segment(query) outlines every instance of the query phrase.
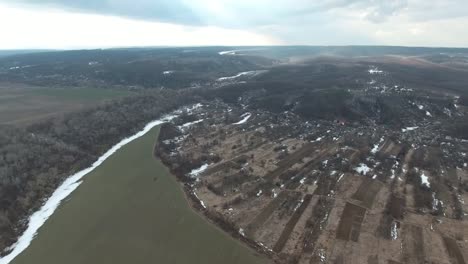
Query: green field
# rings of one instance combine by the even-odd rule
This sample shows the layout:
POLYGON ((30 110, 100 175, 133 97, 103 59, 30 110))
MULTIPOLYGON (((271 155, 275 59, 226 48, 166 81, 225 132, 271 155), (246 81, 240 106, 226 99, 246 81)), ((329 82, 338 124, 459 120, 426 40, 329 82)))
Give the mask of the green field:
POLYGON ((7 84, 0 84, 0 124, 12 124, 17 125, 30 124, 38 120, 41 120, 56 115, 78 110, 95 105, 105 100, 125 96, 131 94, 129 91, 117 89, 89 88, 80 88, 76 87, 64 88, 51 88, 22 86, 7 84))
POLYGON ((158 131, 157 127, 145 135, 122 148, 86 177, 83 183, 58 209, 40 230, 38 235, 29 248, 16 258, 12 263, 17 264, 137 264, 157 263, 164 264, 233 264, 268 263, 268 261, 215 227, 191 210, 179 185, 164 166, 152 156, 153 147, 158 131))

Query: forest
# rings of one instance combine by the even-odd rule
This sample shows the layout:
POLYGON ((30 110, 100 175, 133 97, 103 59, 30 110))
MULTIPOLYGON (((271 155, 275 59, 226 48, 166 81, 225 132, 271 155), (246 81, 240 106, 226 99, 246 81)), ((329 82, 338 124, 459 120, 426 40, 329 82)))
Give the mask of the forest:
POLYGON ((28 215, 38 209, 46 198, 70 175, 91 165, 105 151, 125 137, 133 134, 142 129, 145 124, 152 120, 159 118, 162 114, 170 112, 182 106, 193 102, 195 97, 191 92, 165 90, 156 92, 152 91, 112 101, 87 110, 67 114, 61 117, 38 122, 27 127, 0 127, 0 248, 6 248, 14 242, 18 234, 25 228, 24 223, 28 215))

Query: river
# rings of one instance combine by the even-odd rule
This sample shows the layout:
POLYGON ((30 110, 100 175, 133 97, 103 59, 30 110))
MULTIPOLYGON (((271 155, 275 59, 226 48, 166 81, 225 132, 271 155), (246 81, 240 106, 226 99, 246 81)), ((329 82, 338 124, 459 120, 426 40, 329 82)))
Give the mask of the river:
POLYGON ((208 222, 190 208, 178 183, 163 164, 153 156, 153 148, 159 129, 155 126, 145 134, 118 149, 93 170, 84 176, 82 184, 71 193, 39 229, 37 235, 30 245, 10 262, 16 264, 124 264, 150 263, 173 264, 259 264, 270 263, 267 259, 232 238, 208 222))

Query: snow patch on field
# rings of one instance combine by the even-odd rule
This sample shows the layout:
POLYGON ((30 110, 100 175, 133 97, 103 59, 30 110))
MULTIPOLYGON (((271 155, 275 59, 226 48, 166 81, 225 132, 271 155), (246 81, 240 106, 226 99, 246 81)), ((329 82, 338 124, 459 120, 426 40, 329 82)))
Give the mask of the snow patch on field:
POLYGON ((208 209, 207 208, 203 201, 200 199, 196 193, 196 190, 193 190, 193 194, 199 201, 201 205, 204 209, 208 209))
POLYGON ((365 175, 371 170, 366 164, 362 163, 360 164, 359 165, 359 166, 354 169, 357 172, 361 174, 364 174, 365 175))
POLYGON ((380 146, 378 145, 384 141, 384 140, 383 136, 378 143, 374 145, 373 149, 371 151, 372 154, 376 154, 380 146))
POLYGON ((430 182, 427 180, 430 178, 423 173, 420 177, 421 177, 421 184, 426 186, 426 187, 430 188, 430 182))
POLYGON ((337 181, 337 183, 341 181, 344 176, 344 173, 340 175, 337 181))
POLYGON ((202 207, 206 209, 207 208, 202 200, 200 200, 200 203, 202 207))
POLYGON ((303 185, 305 183, 306 177, 304 177, 300 180, 300 184, 303 185))
POLYGON ((320 260, 320 262, 324 263, 326 262, 326 258, 325 251, 324 249, 319 249, 318 253, 320 260))
POLYGON ((189 173, 189 176, 193 178, 197 177, 199 175, 208 168, 209 164, 203 164, 201 167, 194 169, 189 173))
POLYGON ((251 115, 251 113, 246 113, 242 115, 243 116, 240 116, 244 118, 238 122, 232 124, 236 125, 239 125, 245 123, 250 119, 251 115))
POLYGON ((398 233, 397 222, 393 222, 391 228, 391 234, 392 240, 394 240, 398 239, 398 233))
POLYGON ((239 234, 245 237, 245 233, 243 228, 240 228, 239 230, 239 234))
POLYGON ((237 79, 241 77, 254 77, 262 74, 267 72, 267 70, 254 70, 256 71, 251 71, 241 72, 236 75, 232 76, 222 77, 217 79, 217 81, 222 82, 228 81, 232 81, 237 79))
POLYGON ((34 67, 34 65, 27 65, 23 66, 18 66, 10 67, 9 70, 14 70, 27 68, 34 67))
POLYGON ((441 200, 440 200, 436 198, 436 194, 434 191, 432 194, 433 203, 432 201, 432 207, 433 211, 437 211, 440 204, 442 207, 443 203, 441 200))
POLYGON ((232 50, 228 51, 222 51, 217 54, 221 55, 236 55, 236 50, 232 50))
POLYGON ((258 197, 260 197, 262 195, 263 191, 261 190, 259 190, 256 195, 258 197))
POLYGON ((173 113, 180 114, 181 114, 185 111, 188 114, 190 114, 195 110, 200 108, 204 106, 202 105, 204 104, 198 103, 196 104, 195 104, 191 106, 186 107, 182 109, 177 110, 173 113))
POLYGON ((295 207, 294 210, 295 212, 304 202, 304 198, 303 197, 295 207))
POLYGON ((7 249, 12 251, 0 259, 0 264, 8 264, 28 247, 37 234, 39 229, 55 211, 64 199, 68 197, 73 191, 77 189, 82 182, 82 178, 94 170, 118 150, 130 142, 143 136, 156 126, 163 124, 174 119, 178 115, 167 115, 162 118, 151 122, 146 125, 143 130, 133 135, 122 140, 111 148, 89 167, 74 174, 67 178, 54 192, 47 200, 40 209, 31 215, 28 221, 27 228, 19 238, 17 242, 7 249))
POLYGON ((272 198, 276 198, 278 194, 275 189, 272 189, 272 198))
POLYGON ((399 165, 399 161, 397 160, 395 160, 395 162, 392 167, 391 170, 391 175, 390 179, 394 179, 395 177, 396 170, 398 169, 399 165))
POLYGON ((373 67, 368 70, 369 74, 383 74, 384 72, 377 67, 373 67))
POLYGON ((417 126, 413 126, 415 127, 409 127, 402 129, 402 132, 412 131, 417 129, 420 127, 417 126))
POLYGON ((205 120, 203 119, 199 119, 201 120, 198 120, 191 122, 186 123, 180 126, 182 128, 184 128, 189 127, 193 125, 201 122, 205 120))

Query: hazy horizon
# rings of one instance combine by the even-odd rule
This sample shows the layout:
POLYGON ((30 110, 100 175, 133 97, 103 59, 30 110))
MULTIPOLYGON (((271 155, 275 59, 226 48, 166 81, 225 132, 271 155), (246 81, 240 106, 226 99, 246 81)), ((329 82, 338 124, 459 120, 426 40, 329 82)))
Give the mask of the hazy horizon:
POLYGON ((402 0, 386 1, 364 0, 328 0, 317 2, 302 0, 289 1, 283 0, 272 2, 265 0, 253 1, 241 0, 197 0, 193 1, 181 0, 163 0, 151 1, 145 0, 127 1, 123 0, 95 1, 46 0, 39 2, 31 0, 19 0, 12 3, 5 0, 0 0, 0 23, 7 26, 3 28, 0 50, 43 49, 73 50, 80 49, 145 47, 166 46, 176 47, 199 46, 333 46, 396 46, 419 47, 468 47, 468 38, 465 27, 468 22, 468 2, 461 0, 442 1, 402 0))
POLYGON ((188 45, 158 46, 117 46, 105 47, 65 48, 50 49, 44 48, 26 48, 20 49, 10 48, 0 49, 0 52, 28 51, 35 52, 58 52, 62 51, 93 50, 102 50, 125 49, 159 49, 182 48, 235 48, 259 48, 263 47, 267 48, 284 47, 327 47, 331 48, 348 47, 376 47, 399 48, 412 48, 435 49, 468 49, 468 46, 464 47, 450 46, 418 46, 390 45, 354 45, 349 45, 253 45, 234 45, 236 46, 228 45, 188 45))

